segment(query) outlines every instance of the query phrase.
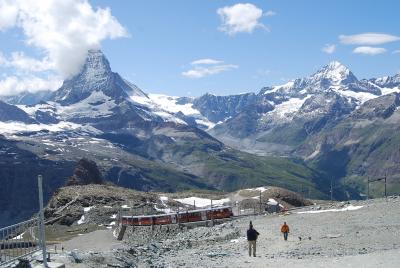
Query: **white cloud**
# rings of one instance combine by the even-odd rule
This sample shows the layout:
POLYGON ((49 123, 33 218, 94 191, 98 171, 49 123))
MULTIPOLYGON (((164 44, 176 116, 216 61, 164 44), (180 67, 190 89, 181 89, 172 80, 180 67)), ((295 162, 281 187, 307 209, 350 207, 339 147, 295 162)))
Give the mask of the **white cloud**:
POLYGON ((400 54, 400 49, 396 50, 395 50, 391 53, 396 54, 400 54))
POLYGON ((28 57, 22 52, 13 52, 11 57, 12 58, 8 60, 4 58, 4 66, 7 67, 12 67, 18 70, 33 72, 41 72, 51 70, 54 68, 54 65, 50 62, 48 58, 46 57, 41 60, 33 59, 35 58, 28 57))
MULTIPOLYGON (((39 1, 9 0, 2 0, 0 3, 0 30, 5 30, 13 27, 17 27, 22 29, 26 39, 25 41, 28 46, 32 46, 38 49, 45 54, 44 59, 35 62, 35 69, 45 68, 38 62, 44 63, 47 61, 51 62, 55 71, 59 73, 64 79, 77 73, 83 64, 89 49, 95 49, 100 47, 100 43, 104 40, 127 36, 127 32, 123 26, 112 16, 109 8, 98 8, 94 9, 87 0, 67 0, 59 1, 55 0, 39 1)), ((22 68, 26 68, 26 59, 23 63, 20 58, 19 64, 22 68)))
POLYGON ((0 67, 2 67, 6 65, 7 61, 5 57, 4 56, 0 50, 0 67))
POLYGON ((274 11, 270 10, 270 11, 265 12, 264 16, 269 17, 271 17, 276 15, 278 14, 274 11))
POLYGON ((0 0, 0 31, 2 31, 6 29, 15 25, 17 18, 18 12, 18 8, 10 3, 11 2, 7 1, 2 0, 1 2, 0 0))
POLYGON ((355 48, 353 51, 353 53, 362 54, 370 55, 374 55, 381 54, 386 52, 386 50, 385 48, 375 47, 363 46, 362 46, 355 48))
POLYGON ((23 78, 14 76, 10 76, 0 81, 0 96, 9 96, 18 94, 24 92, 36 92, 46 90, 55 90, 59 88, 62 84, 62 80, 60 77, 52 76, 45 79, 36 76, 32 76, 24 77, 23 78))
POLYGON ((400 41, 400 36, 396 36, 388 34, 382 33, 361 33, 363 34, 349 35, 341 35, 339 36, 340 42, 344 44, 363 45, 378 45, 396 41, 400 41))
POLYGON ((334 53, 336 49, 336 45, 334 44, 326 44, 322 49, 322 51, 328 54, 330 54, 334 53))
POLYGON ((248 3, 239 3, 232 6, 228 6, 218 9, 217 14, 221 17, 222 24, 218 29, 230 35, 234 35, 238 33, 251 33, 257 28, 262 28, 267 29, 266 26, 259 21, 263 15, 263 10, 252 4, 248 3))
POLYGON ((224 62, 211 59, 201 59, 191 62, 192 65, 194 65, 193 69, 187 70, 189 71, 182 72, 182 75, 189 78, 201 78, 210 75, 216 74, 238 68, 238 66, 237 65, 229 64, 221 64, 224 62))
POLYGON ((191 65, 203 65, 201 64, 210 65, 219 64, 223 62, 218 60, 207 58, 203 59, 196 60, 192 62, 191 61, 191 65))

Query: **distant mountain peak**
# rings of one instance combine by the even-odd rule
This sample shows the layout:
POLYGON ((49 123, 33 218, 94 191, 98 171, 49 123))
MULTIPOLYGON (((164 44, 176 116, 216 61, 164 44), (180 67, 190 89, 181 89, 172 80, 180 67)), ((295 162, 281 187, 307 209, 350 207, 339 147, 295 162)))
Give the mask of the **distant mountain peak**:
POLYGON ((92 93, 101 91, 105 95, 118 102, 125 100, 131 95, 146 96, 138 87, 126 81, 117 73, 112 72, 109 62, 101 50, 89 50, 87 56, 85 63, 79 73, 70 79, 65 80, 61 88, 54 93, 51 99, 63 105, 68 105, 76 103, 89 97, 92 93))
POLYGON ((319 82, 328 86, 332 86, 341 85, 349 83, 357 82, 358 80, 352 72, 344 65, 338 61, 333 61, 326 65, 320 69, 314 74, 310 78, 311 82, 319 82))
POLYGON ((345 66, 340 62, 336 60, 332 61, 327 65, 330 68, 335 69, 339 68, 343 68, 343 67, 347 69, 347 67, 345 66))
POLYGON ((98 78, 102 79, 103 77, 111 72, 111 68, 109 62, 101 50, 89 50, 87 56, 86 61, 84 65, 80 74, 80 75, 85 74, 86 78, 89 79, 94 79, 98 78))

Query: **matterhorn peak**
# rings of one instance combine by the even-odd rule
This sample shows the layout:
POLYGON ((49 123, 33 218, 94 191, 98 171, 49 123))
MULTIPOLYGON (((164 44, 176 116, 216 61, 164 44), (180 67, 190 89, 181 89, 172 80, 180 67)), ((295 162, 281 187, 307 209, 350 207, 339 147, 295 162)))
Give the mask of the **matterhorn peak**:
POLYGON ((87 56, 86 61, 79 75, 85 75, 87 80, 88 79, 93 79, 100 78, 100 79, 107 75, 111 72, 111 70, 109 62, 101 50, 89 50, 87 56))
POLYGON ((101 50, 96 49, 88 50, 86 60, 80 72, 70 79, 64 81, 62 87, 55 92, 51 99, 63 105, 68 105, 76 103, 85 99, 94 94, 102 94, 109 97, 118 103, 123 100, 127 99, 129 95, 134 95, 147 96, 138 87, 126 81, 117 73, 112 72, 109 62, 101 50))

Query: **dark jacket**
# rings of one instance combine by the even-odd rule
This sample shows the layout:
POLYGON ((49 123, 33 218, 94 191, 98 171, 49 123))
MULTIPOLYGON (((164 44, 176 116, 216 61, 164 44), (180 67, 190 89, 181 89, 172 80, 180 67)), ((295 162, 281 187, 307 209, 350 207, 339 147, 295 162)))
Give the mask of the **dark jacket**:
POLYGON ((247 240, 250 241, 256 241, 259 234, 255 229, 248 229, 247 232, 247 240))

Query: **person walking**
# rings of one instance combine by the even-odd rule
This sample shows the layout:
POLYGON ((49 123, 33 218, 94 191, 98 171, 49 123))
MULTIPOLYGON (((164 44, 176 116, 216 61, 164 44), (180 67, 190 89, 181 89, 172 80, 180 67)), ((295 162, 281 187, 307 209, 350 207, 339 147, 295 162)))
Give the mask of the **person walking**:
POLYGON ((289 228, 289 227, 285 221, 281 228, 281 233, 282 231, 284 239, 286 242, 288 238, 289 228))
POLYGON ((253 256, 256 257, 256 241, 259 235, 259 234, 253 227, 253 225, 251 221, 250 222, 249 228, 247 231, 247 237, 249 248, 249 254, 250 258, 253 252, 253 256))

